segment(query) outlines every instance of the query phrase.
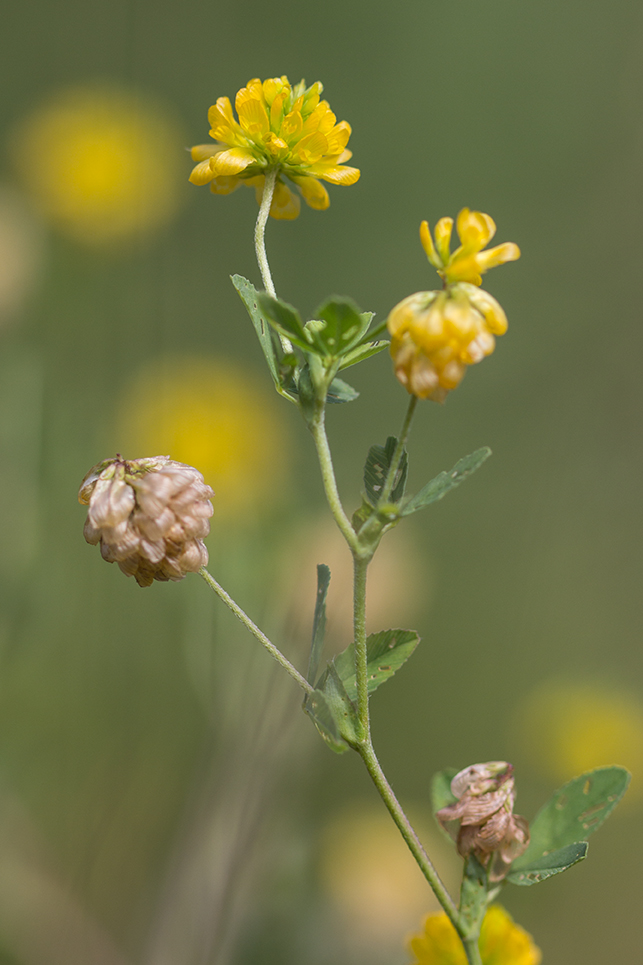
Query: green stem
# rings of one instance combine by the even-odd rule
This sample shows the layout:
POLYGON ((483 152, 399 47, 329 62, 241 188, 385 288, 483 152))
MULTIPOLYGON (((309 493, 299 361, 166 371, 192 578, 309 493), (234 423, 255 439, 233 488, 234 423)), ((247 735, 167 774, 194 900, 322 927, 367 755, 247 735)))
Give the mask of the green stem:
POLYGON ((354 554, 360 555, 360 545, 356 534, 344 509, 339 496, 333 465, 331 453, 325 428, 325 414, 323 407, 318 416, 309 425, 316 447, 326 498, 334 518, 346 541, 354 554))
MULTIPOLYGON (((453 901, 397 799, 382 770, 370 740, 357 748, 378 791, 416 861, 447 915, 459 933, 461 928, 458 911, 453 901)), ((475 959, 471 960, 479 964, 475 959)))
POLYGON ((382 491, 378 502, 381 506, 388 501, 394 486, 395 479, 402 457, 418 399, 416 395, 411 395, 409 404, 392 459, 382 491))
POLYGON ((365 739, 370 740, 369 734, 370 730, 368 698, 367 641, 366 635, 365 616, 366 587, 367 573, 370 558, 362 559, 354 555, 354 640, 356 679, 357 703, 357 712, 363 731, 365 739))
MULTIPOLYGON (((266 170, 264 177, 264 187, 254 235, 256 255, 266 292, 272 297, 276 298, 276 291, 272 278, 265 245, 265 230, 274 194, 275 186, 279 170, 277 166, 266 170)), ((293 348, 289 339, 280 334, 279 338, 284 352, 291 353, 293 348)))
POLYGON ((315 690, 311 685, 236 603, 214 578, 205 567, 201 567, 199 573, 205 581, 228 607, 265 648, 271 655, 290 675, 309 696, 315 690))
POLYGON ((278 172, 278 167, 266 169, 263 193, 255 228, 255 250, 265 289, 268 294, 276 299, 276 291, 273 283, 265 246, 265 229, 271 206, 278 172))
POLYGON ((483 965, 479 948, 478 937, 467 939, 462 939, 463 944, 467 958, 468 965, 483 965))

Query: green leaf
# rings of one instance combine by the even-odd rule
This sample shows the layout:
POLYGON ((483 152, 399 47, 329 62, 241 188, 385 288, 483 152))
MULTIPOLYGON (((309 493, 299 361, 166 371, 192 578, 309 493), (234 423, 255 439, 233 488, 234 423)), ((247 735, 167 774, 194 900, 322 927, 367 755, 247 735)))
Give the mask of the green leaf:
POLYGON ((264 316, 275 329, 303 350, 310 352, 312 347, 310 338, 305 329, 297 310, 287 303, 272 297, 264 292, 257 292, 257 299, 260 309, 264 316))
MULTIPOLYGON (((459 771, 455 768, 447 768, 438 772, 433 776, 431 788, 431 797, 433 814, 445 807, 456 802, 457 798, 452 794, 450 786, 453 778, 459 771)), ((435 819, 441 835, 453 844, 453 838, 441 824, 435 819)))
MULTIPOLYGON (((386 441, 384 447, 375 445, 370 448, 364 470, 364 482, 367 499, 373 507, 377 506, 391 464, 398 440, 391 435, 386 441)), ((396 476, 390 499, 394 503, 399 501, 403 497, 408 471, 408 456, 406 450, 404 450, 396 476)))
POLYGON ((344 753, 349 750, 349 746, 341 735, 326 695, 317 688, 313 693, 304 700, 304 710, 310 716, 323 739, 333 751, 339 754, 344 753))
POLYGON ((626 769, 618 766, 608 766, 589 771, 574 779, 556 791, 552 797, 537 814, 530 826, 530 844, 525 853, 512 864, 512 873, 535 867, 542 857, 585 840, 598 829, 621 799, 630 781, 630 774, 626 769))
POLYGON ((339 404, 352 401, 359 397, 359 392, 347 383, 339 378, 334 378, 329 386, 326 398, 327 404, 339 404))
POLYGON ((329 566, 320 563, 317 567, 317 593, 313 621, 313 627, 311 647, 307 679, 313 684, 316 677, 323 647, 326 623, 326 598, 331 577, 329 566))
POLYGON ((487 905, 487 874, 485 869, 474 855, 469 855, 465 863, 463 879, 461 887, 459 912, 461 916, 462 923, 470 934, 477 935, 483 920, 487 905))
POLYGON ((373 507, 364 499, 362 499, 361 505, 353 514, 351 518, 351 523, 355 531, 359 533, 366 520, 370 518, 374 511, 373 507))
POLYGON ((357 305, 349 298, 334 296, 322 304, 317 310, 316 317, 325 322, 325 326, 316 332, 316 337, 327 355, 337 358, 344 354, 355 346, 363 335, 370 324, 370 317, 364 326, 364 320, 357 305))
POLYGON ((379 340, 381 341, 366 342, 361 344, 344 355, 340 362, 339 369, 342 370, 348 367, 363 361, 377 354, 390 345, 389 340, 379 340))
MULTIPOLYGON (((369 635, 367 639, 367 657, 368 691, 372 693, 401 667, 411 655, 421 640, 415 631, 400 629, 391 629, 369 635)), ((335 657, 331 662, 343 684, 349 698, 355 701, 357 694, 356 686, 354 644, 352 643, 346 649, 335 657)))
POLYGON ((278 392, 291 401, 295 401, 293 395, 285 389, 282 377, 280 372, 278 359, 273 342, 272 331, 269 323, 262 313, 259 304, 259 294, 252 284, 243 276, 236 274, 230 277, 233 284, 245 305, 258 337, 261 348, 266 359, 271 376, 278 392))
POLYGON ((400 516, 407 516, 442 498, 450 491, 461 484, 467 477, 478 469, 492 453, 488 447, 484 447, 458 461, 451 471, 441 473, 427 484, 401 508, 400 516))
POLYGON ((516 868, 518 862, 514 862, 506 880, 516 885, 528 886, 537 883, 566 870, 586 857, 588 849, 588 842, 576 842, 541 856, 539 859, 535 859, 527 866, 523 867, 521 858, 520 868, 516 868))

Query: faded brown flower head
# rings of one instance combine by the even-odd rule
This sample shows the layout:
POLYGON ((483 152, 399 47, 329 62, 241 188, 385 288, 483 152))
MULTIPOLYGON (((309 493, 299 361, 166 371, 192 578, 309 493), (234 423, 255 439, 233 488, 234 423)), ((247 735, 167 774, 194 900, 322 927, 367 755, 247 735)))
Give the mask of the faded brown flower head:
POLYGON ((529 843, 529 830, 527 820, 513 813, 515 794, 512 764, 494 761, 470 766, 459 772, 451 781, 451 790, 457 802, 441 809, 436 816, 443 827, 455 838, 459 854, 464 857, 473 853, 484 867, 489 867, 490 880, 499 881, 505 876, 511 863, 525 851, 529 843))
POLYGON ((120 569, 128 576, 134 576, 139 586, 149 586, 155 581, 181 580, 189 572, 195 572, 208 563, 208 553, 202 539, 209 534, 209 519, 213 512, 211 498, 214 494, 197 469, 164 456, 127 460, 119 455, 95 465, 84 478, 79 491, 79 502, 89 506, 84 532, 85 540, 92 545, 100 543, 102 557, 109 562, 117 562, 120 569))

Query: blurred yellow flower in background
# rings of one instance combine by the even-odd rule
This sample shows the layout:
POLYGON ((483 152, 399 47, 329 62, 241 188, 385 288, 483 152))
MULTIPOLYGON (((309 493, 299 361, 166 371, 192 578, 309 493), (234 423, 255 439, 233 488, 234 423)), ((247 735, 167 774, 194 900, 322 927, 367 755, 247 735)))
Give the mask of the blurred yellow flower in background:
POLYGON ((641 795, 643 789, 639 777, 643 768, 643 702, 627 691, 599 683, 577 683, 554 679, 538 687, 519 707, 519 731, 524 746, 543 772, 561 781, 566 781, 590 769, 603 765, 620 764, 632 771, 634 796, 631 790, 626 799, 630 801, 641 795))
MULTIPOLYGON (((323 835, 320 867, 321 881, 327 894, 346 926, 346 938, 363 950, 369 945, 369 953, 382 952, 377 958, 390 957, 399 946, 400 938, 428 907, 440 907, 388 813, 376 806, 372 808, 362 802, 347 807, 338 813, 327 826, 323 835)), ((439 837, 420 823, 418 829, 424 841, 428 840, 430 852, 441 874, 450 886, 457 884, 458 861, 439 837)))
POLYGON ((217 143, 192 147, 192 159, 198 163, 188 178, 196 185, 210 184, 213 194, 230 194, 243 182, 254 187, 260 204, 267 169, 279 168, 270 214, 274 219, 291 220, 299 216, 300 199, 282 178, 282 174, 297 187, 309 206, 319 210, 327 209, 331 201, 321 180, 340 185, 352 185, 360 178, 360 171, 343 163, 352 156, 346 148, 352 129, 346 121, 338 122, 327 101, 319 100, 324 86, 318 81, 307 88, 304 80, 292 87, 286 76, 262 81, 254 77, 236 94, 235 105, 239 120, 235 119, 229 98, 221 96, 209 110, 210 135, 217 143))
POLYGON ((247 369, 222 359, 178 356, 165 356, 148 363, 132 376, 120 403, 117 427, 113 442, 122 453, 166 452, 173 459, 196 467, 216 492, 216 520, 225 521, 228 514, 237 517, 279 500, 289 455, 289 441, 286 427, 275 408, 271 392, 257 388, 247 369))
MULTIPOLYGON (((515 923, 505 909, 497 905, 491 905, 487 911, 482 925, 479 946, 483 965, 539 965, 542 955, 527 932, 515 923)), ((414 957, 412 965, 467 965, 466 954, 454 928, 444 912, 430 916, 425 919, 422 933, 411 936, 408 946, 414 957)))
POLYGON ((147 233, 165 224, 175 212, 179 198, 182 137, 166 109, 144 96, 122 90, 88 86, 61 91, 24 118, 14 132, 12 147, 14 163, 26 188, 45 217, 77 241, 91 245, 118 241, 147 233))

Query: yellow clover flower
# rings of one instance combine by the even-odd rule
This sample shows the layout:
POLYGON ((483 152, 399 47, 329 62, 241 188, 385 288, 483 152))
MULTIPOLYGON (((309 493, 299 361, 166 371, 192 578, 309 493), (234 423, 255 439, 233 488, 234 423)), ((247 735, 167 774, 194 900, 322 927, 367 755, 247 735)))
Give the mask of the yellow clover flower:
MULTIPOLYGON (((479 942, 479 947, 483 965, 538 965, 541 961, 541 952, 527 932, 515 923, 505 909, 498 905, 492 905, 488 909, 483 922, 479 942)), ((464 949, 455 929, 444 912, 430 916, 425 919, 422 933, 411 936, 409 940, 409 949, 414 956, 412 965, 466 965, 467 961, 464 949)))
POLYGON ((447 284, 458 282, 468 282, 479 287, 482 282, 481 275, 490 268, 518 259, 521 251, 515 243, 504 243, 491 249, 483 250, 496 233, 496 224, 488 214, 463 208, 457 216, 456 227, 461 243, 459 247, 451 254, 450 249, 453 221, 451 217, 444 217, 437 222, 435 229, 435 244, 431 235, 427 221, 423 221, 420 228, 420 238, 429 260, 447 284))
POLYGON ((388 320, 395 375, 411 395, 440 402, 460 383, 469 365, 475 364, 494 351, 495 336, 505 334, 508 319, 498 301, 480 288, 482 273, 492 267, 521 257, 518 245, 506 243, 491 249, 482 250, 495 233, 496 226, 489 215, 464 208, 459 214, 456 224, 461 244, 452 254, 450 250, 453 218, 442 218, 436 225, 434 242, 427 221, 421 223, 420 238, 428 257, 444 281, 444 290, 416 293, 404 299, 391 311, 388 320))
POLYGON ((89 85, 55 93, 52 98, 24 118, 13 133, 12 148, 15 165, 35 204, 45 217, 77 241, 93 246, 116 243, 150 234, 169 221, 177 209, 180 195, 177 177, 180 164, 178 149, 182 135, 167 110, 153 100, 131 91, 89 85), (149 163, 150 153, 155 163, 149 163))
POLYGON ((258 203, 262 198, 266 170, 277 166, 279 171, 270 213, 273 218, 291 220, 299 215, 300 201, 283 179, 282 174, 295 184, 310 207, 323 211, 330 205, 329 196, 320 179, 339 185, 352 185, 359 179, 360 171, 344 164, 352 155, 346 148, 352 129, 345 120, 338 123, 327 102, 320 100, 323 85, 318 81, 306 89, 304 80, 292 88, 286 76, 264 80, 252 79, 236 94, 235 105, 239 121, 235 119, 230 100, 223 96, 209 109, 210 135, 217 143, 213 145, 197 145, 191 149, 192 159, 197 162, 188 179, 197 186, 209 183, 213 194, 229 194, 243 183, 255 187, 258 203))

